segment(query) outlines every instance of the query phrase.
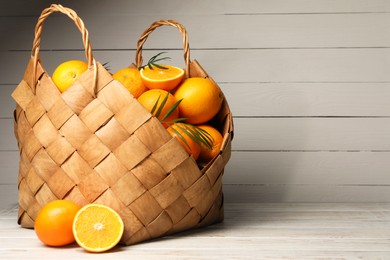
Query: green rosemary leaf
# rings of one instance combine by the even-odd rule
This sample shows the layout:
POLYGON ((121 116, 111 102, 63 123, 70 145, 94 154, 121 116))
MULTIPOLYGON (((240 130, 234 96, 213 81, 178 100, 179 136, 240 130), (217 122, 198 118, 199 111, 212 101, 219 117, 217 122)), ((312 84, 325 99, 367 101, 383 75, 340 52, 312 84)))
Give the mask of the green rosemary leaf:
POLYGON ((209 144, 209 143, 205 141, 205 140, 200 134, 198 130, 197 132, 198 127, 190 124, 184 123, 176 123, 177 127, 182 130, 183 133, 187 135, 190 139, 200 146, 202 146, 202 144, 206 145, 208 148, 209 144))
POLYGON ((213 141, 213 140, 210 134, 206 131, 194 125, 189 124, 185 123, 180 123, 187 126, 187 131, 185 130, 183 130, 194 142, 201 146, 203 145, 207 148, 211 150, 212 149, 213 141))
POLYGON ((150 113, 153 115, 155 110, 156 110, 159 100, 161 96, 162 95, 159 95, 153 107, 154 108, 152 108, 150 113))
POLYGON ((190 148, 189 144, 188 144, 184 135, 186 135, 193 141, 197 144, 202 147, 203 145, 209 149, 212 150, 213 140, 210 134, 206 131, 194 125, 186 123, 181 122, 175 123, 175 127, 170 127, 183 142, 186 146, 190 148))
POLYGON ((157 62, 165 60, 170 59, 170 57, 162 57, 158 58, 158 57, 167 52, 161 52, 157 54, 150 58, 146 65, 141 66, 140 65, 139 70, 144 69, 147 65, 149 68, 149 69, 153 70, 153 66, 154 66, 161 69, 169 69, 165 67, 158 64, 157 63, 157 62))
POLYGON ((203 129, 199 127, 196 127, 195 129, 199 134, 199 136, 202 142, 207 148, 211 150, 213 145, 214 141, 212 137, 208 132, 203 129))
POLYGON ((164 57, 162 58, 156 59, 152 62, 155 63, 159 61, 165 60, 169 60, 172 58, 168 57, 164 57))
POLYGON ((161 121, 163 121, 172 114, 172 113, 178 106, 182 100, 181 98, 180 100, 176 101, 165 114, 162 118, 161 121))
POLYGON ((110 67, 109 62, 106 62, 101 65, 108 71, 110 71, 111 68, 110 67))
POLYGON ((177 130, 173 127, 172 128, 172 129, 175 133, 183 142, 190 150, 190 147, 184 136, 177 130))
MULTIPOLYGON (((167 67, 165 67, 161 65, 154 63, 152 63, 152 66, 154 66, 160 69, 161 69, 165 70, 169 68, 167 67)), ((152 68, 151 68, 152 70, 154 69, 152 68)))
POLYGON ((176 123, 183 122, 189 119, 187 118, 175 118, 177 119, 173 119, 169 121, 161 121, 162 123, 167 125, 170 126, 176 123))
POLYGON ((157 54, 152 57, 151 59, 154 60, 159 56, 168 52, 161 52, 157 54))
POLYGON ((165 53, 166 52, 161 52, 151 57, 148 62, 149 63, 153 62, 157 57, 165 53))
MULTIPOLYGON (((168 92, 162 101, 163 102, 159 105, 155 115, 156 119, 157 118, 159 117, 166 103, 169 96, 169 92, 168 92)), ((160 99, 158 99, 155 105, 157 105, 159 100, 160 99)), ((160 121, 162 121, 161 119, 160 121)))
POLYGON ((172 123, 178 122, 182 122, 188 120, 188 118, 176 118, 178 119, 174 119, 168 122, 174 122, 172 123))
POLYGON ((183 133, 184 131, 196 144, 201 145, 201 139, 198 133, 195 129, 195 126, 186 124, 187 123, 179 123, 186 126, 186 127, 181 129, 183 129, 183 133))

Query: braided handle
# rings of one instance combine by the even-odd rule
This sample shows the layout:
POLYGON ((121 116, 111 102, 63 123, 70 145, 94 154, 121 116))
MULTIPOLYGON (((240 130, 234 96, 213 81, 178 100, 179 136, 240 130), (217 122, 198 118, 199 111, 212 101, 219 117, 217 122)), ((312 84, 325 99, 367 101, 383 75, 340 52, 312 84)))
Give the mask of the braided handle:
POLYGON ((143 32, 137 43, 136 58, 136 66, 139 67, 141 66, 143 61, 142 54, 142 48, 145 42, 148 37, 156 28, 164 25, 176 27, 180 32, 182 35, 183 39, 184 59, 186 67, 185 74, 186 72, 186 77, 189 77, 190 73, 190 51, 188 39, 188 35, 186 30, 185 27, 178 22, 174 20, 161 20, 153 23, 152 23, 150 27, 143 32))
POLYGON ((35 79, 37 67, 39 56, 41 39, 42 29, 44 22, 48 16, 55 12, 60 12, 66 15, 73 20, 77 27, 80 31, 82 35, 82 38, 85 49, 85 53, 89 68, 92 66, 96 67, 96 62, 93 56, 92 51, 91 43, 90 43, 88 31, 85 27, 84 23, 74 10, 64 7, 59 4, 52 4, 51 6, 43 10, 39 18, 35 28, 35 33, 32 50, 31 52, 31 56, 34 60, 34 67, 33 80, 34 84, 33 89, 35 93, 35 87, 36 79, 35 79))

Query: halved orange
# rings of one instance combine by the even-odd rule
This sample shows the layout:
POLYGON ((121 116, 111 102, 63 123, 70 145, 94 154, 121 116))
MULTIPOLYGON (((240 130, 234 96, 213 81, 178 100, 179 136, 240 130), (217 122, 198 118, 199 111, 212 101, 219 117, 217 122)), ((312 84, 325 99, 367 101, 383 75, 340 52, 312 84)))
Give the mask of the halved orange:
POLYGON ((108 206, 97 204, 88 204, 79 210, 74 219, 73 226, 73 233, 77 244, 86 250, 92 252, 103 252, 111 249, 119 243, 124 231, 124 224, 119 214, 108 206))
POLYGON ((167 65, 159 65, 167 69, 163 69, 152 65, 152 69, 147 66, 140 70, 141 77, 143 80, 145 86, 150 89, 161 89, 169 91, 175 88, 182 80, 184 76, 184 70, 178 67, 167 65))

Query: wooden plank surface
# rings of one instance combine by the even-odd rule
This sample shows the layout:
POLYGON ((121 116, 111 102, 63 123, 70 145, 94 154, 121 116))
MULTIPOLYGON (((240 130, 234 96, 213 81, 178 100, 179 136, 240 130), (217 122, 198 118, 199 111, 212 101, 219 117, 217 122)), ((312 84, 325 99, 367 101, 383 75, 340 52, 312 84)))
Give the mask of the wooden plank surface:
POLYGON ((219 84, 229 102, 230 107, 236 117, 254 117, 258 116, 269 117, 300 117, 305 116, 320 117, 386 117, 390 116, 389 102, 390 98, 390 90, 389 83, 383 82, 342 83, 318 82, 285 82, 281 83, 273 82, 258 82, 254 83, 225 83, 219 84))
MULTIPOLYGON (((176 14, 159 15, 159 19, 173 19, 185 24, 189 35, 191 49, 227 49, 231 48, 252 49, 269 48, 273 49, 288 48, 339 48, 386 47, 390 39, 390 31, 386 25, 390 17, 390 13, 328 14, 299 14, 283 15, 279 14, 269 15, 243 15, 187 14, 180 13, 176 14), (203 21, 207 21, 208 30, 204 30, 203 21)), ((156 14, 123 14, 117 15, 86 12, 82 17, 90 34, 90 39, 95 50, 102 49, 136 49, 135 43, 142 33, 156 18, 156 14), (115 31, 111 28, 115 24, 115 31)), ((66 17, 55 15, 46 21, 43 28, 41 50, 79 49, 81 41, 80 33, 70 19, 66 17), (62 28, 60 33, 57 28, 62 28)), ((0 32, 9 40, 0 42, 0 50, 30 50, 32 46, 34 27, 37 21, 37 17, 0 17, 0 23, 8 22, 8 27, 3 27, 0 32)), ((181 48, 181 35, 176 28, 162 27, 151 34, 144 48, 181 48)))
POLYGON ((16 181, 12 182, 14 183, 10 183, 0 184, 0 209, 8 209, 17 205, 18 201, 18 193, 16 181))
MULTIPOLYGON (((390 64, 388 60, 390 56, 390 50, 385 48, 374 48, 372 49, 262 49, 230 50, 195 50, 191 52, 191 57, 198 60, 217 82, 228 82, 232 83, 249 82, 298 82, 386 82, 390 81, 390 64)), ((29 52, 0 52, 0 56, 5 59, 15 61, 2 68, 0 72, 3 84, 18 84, 23 76, 24 71, 29 58, 29 52)), ((94 51, 95 58, 102 63, 109 62, 112 71, 116 71, 121 68, 129 66, 134 60, 134 51, 109 51, 94 51)), ((84 51, 47 51, 41 53, 42 64, 50 74, 60 62, 71 59, 85 59, 84 51)), ((174 62, 178 64, 183 63, 182 50, 169 50, 168 52, 174 62)), ((144 51, 145 61, 160 51, 158 50, 144 51)))
POLYGON ((229 162, 224 175, 224 183, 231 185, 237 184, 254 185, 260 185, 264 183, 271 184, 283 184, 308 185, 312 184, 335 185, 390 185, 390 181, 385 181, 389 173, 382 170, 390 167, 390 152, 275 152, 249 152, 237 151, 233 153, 231 162, 229 162))
MULTIPOLYGON (((210 226, 205 228, 186 232, 127 247, 118 246, 108 253, 111 257, 118 258, 125 257, 135 259, 284 259, 385 259, 390 253, 390 205, 386 203, 275 203, 227 203, 225 207, 225 219, 223 223, 210 226)), ((94 259, 106 258, 108 254, 88 254, 76 245, 72 245, 61 248, 52 248, 43 246, 37 238, 33 230, 20 228, 16 223, 16 217, 17 211, 15 207, 0 210, 0 244, 1 258, 23 258, 36 259, 44 257, 48 258, 65 259, 73 258, 94 259)))
POLYGON ((372 151, 383 150, 387 151, 390 150, 390 118, 310 118, 235 118, 235 131, 237 134, 233 142, 233 150, 306 150, 310 151, 315 150, 340 151, 354 151, 365 150, 372 151))
MULTIPOLYGON (((102 14, 106 14, 109 9, 112 13, 127 14, 137 14, 141 13, 150 14, 171 14, 175 13, 202 14, 206 13, 215 14, 284 14, 305 13, 309 14, 338 13, 384 13, 390 11, 390 5, 388 1, 384 0, 354 0, 352 5, 350 0, 322 0, 318 1, 304 0, 245 0, 238 2, 234 0, 215 1, 211 2, 207 0, 198 0, 196 5, 189 7, 191 0, 172 1, 168 1, 162 6, 159 0, 146 0, 143 2, 132 2, 128 9, 122 8, 129 5, 128 0, 99 0, 99 8, 96 6, 91 6, 86 0, 77 2, 69 1, 64 1, 63 5, 76 9, 82 14, 93 9, 93 13, 102 14)), ((4 4, 0 10, 0 16, 20 16, 39 15, 41 11, 52 3, 50 0, 43 0, 35 3, 28 0, 18 0, 22 5, 10 5, 4 4)))
POLYGON ((380 185, 375 185, 333 184, 322 184, 317 182, 312 184, 293 184, 289 183, 283 184, 270 184, 266 183, 260 184, 252 184, 248 185, 244 184, 225 184, 223 188, 225 196, 225 200, 229 203, 235 203, 278 202, 288 202, 292 203, 297 202, 301 202, 305 203, 310 202, 332 202, 336 203, 349 202, 365 202, 369 203, 382 202, 387 202, 390 195, 390 185, 386 184, 380 185))

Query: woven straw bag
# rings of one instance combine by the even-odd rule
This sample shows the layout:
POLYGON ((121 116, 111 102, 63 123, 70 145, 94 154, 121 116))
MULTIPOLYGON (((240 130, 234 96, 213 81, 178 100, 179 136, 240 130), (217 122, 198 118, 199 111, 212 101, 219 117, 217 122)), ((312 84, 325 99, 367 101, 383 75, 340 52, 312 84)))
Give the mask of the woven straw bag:
MULTIPOLYGON (((18 182, 19 204, 18 223, 23 227, 32 228, 36 217, 42 206, 55 199, 63 199, 70 200, 81 206, 90 203, 99 203, 111 207, 121 215, 125 225, 125 230, 121 243, 128 245, 169 234, 222 221, 223 216, 222 178, 224 167, 230 157, 233 126, 231 114, 226 101, 215 119, 224 135, 224 142, 220 154, 207 165, 201 168, 196 163, 192 157, 188 155, 176 139, 171 137, 159 121, 143 108, 139 102, 94 59, 87 31, 82 21, 73 10, 57 5, 52 5, 43 11, 36 26, 31 58, 27 66, 23 79, 12 94, 16 102, 14 129, 20 153, 18 182), (43 67, 39 57, 41 31, 45 19, 54 12, 61 12, 73 20, 81 33, 89 67, 69 89, 60 93, 43 67)), ((185 36, 187 76, 207 76, 197 62, 190 62, 187 38, 184 28, 176 23, 162 22, 178 27, 185 36)), ((142 40, 140 42, 136 61, 142 61, 141 52, 142 40)), ((145 33, 142 39, 147 39, 145 33)))

